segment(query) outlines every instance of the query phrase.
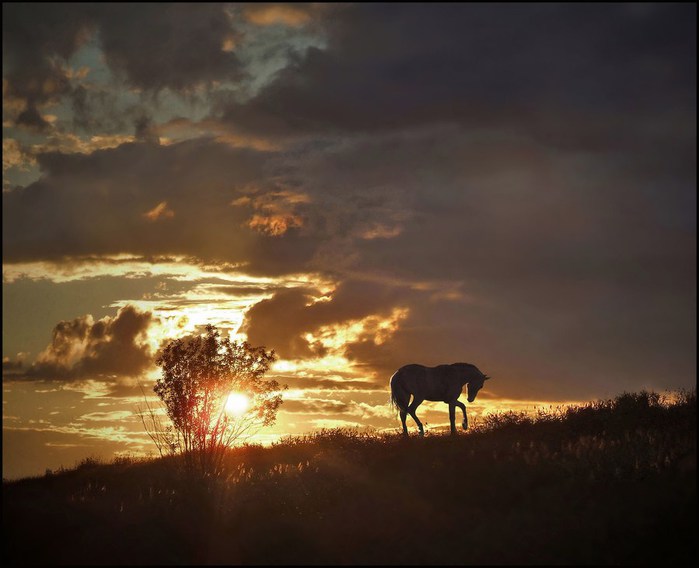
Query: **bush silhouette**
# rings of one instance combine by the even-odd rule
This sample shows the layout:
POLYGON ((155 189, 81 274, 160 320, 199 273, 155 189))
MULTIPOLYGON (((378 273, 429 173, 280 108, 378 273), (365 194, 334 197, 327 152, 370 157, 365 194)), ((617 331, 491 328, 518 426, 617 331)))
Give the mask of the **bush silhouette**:
POLYGON ((157 412, 150 406, 140 414, 145 427, 161 454, 184 454, 186 469, 206 475, 218 475, 224 451, 238 440, 252 434, 261 427, 273 424, 282 399, 280 392, 283 388, 277 381, 264 379, 265 374, 275 359, 274 351, 267 352, 264 347, 254 347, 245 342, 240 343, 223 337, 214 326, 206 325, 206 335, 173 339, 159 353, 156 362, 162 373, 153 390, 162 402, 171 424, 163 428, 157 412), (235 414, 227 412, 226 402, 231 392, 249 406, 235 414))

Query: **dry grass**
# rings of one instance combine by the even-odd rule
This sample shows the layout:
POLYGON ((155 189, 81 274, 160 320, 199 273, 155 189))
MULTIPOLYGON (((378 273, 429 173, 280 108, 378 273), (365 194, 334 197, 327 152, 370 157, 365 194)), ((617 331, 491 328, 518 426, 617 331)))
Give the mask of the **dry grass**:
POLYGON ((412 438, 350 430, 330 430, 286 440, 272 447, 244 446, 227 454, 225 474, 216 479, 191 479, 173 457, 147 461, 125 458, 109 465, 86 459, 74 469, 3 484, 3 556, 12 563, 183 564, 189 563, 378 564, 574 563, 579 564, 684 564, 696 558, 696 393, 679 393, 671 400, 644 391, 569 409, 556 409, 531 417, 513 412, 489 417, 467 435, 412 438))

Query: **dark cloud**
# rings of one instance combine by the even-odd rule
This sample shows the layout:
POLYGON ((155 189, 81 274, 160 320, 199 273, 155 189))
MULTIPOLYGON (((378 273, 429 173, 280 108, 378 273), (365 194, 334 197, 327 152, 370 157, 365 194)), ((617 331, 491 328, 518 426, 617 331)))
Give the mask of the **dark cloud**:
POLYGON ((475 128, 503 127, 558 144, 586 145, 603 140, 615 130, 603 121, 588 120, 591 116, 614 116, 618 111, 629 117, 636 112, 656 113, 659 108, 692 109, 696 82, 696 5, 647 5, 642 9, 620 4, 606 6, 549 4, 500 6, 483 4, 456 4, 433 6, 414 4, 344 4, 323 12, 328 48, 312 47, 300 54, 250 101, 227 105, 222 116, 235 128, 275 136, 403 129, 411 125, 448 122, 475 128), (567 127, 573 120, 580 129, 567 127))
POLYGON ((264 343, 268 347, 274 349, 282 358, 310 357, 314 355, 322 355, 324 351, 321 344, 312 344, 305 338, 301 336, 301 332, 307 329, 307 324, 300 319, 305 315, 306 305, 312 300, 308 290, 300 289, 290 289, 278 292, 270 299, 261 301, 250 309, 247 313, 245 322, 242 329, 246 334, 250 342, 254 344, 264 343))
POLYGON ((306 333, 313 332, 324 326, 362 318, 373 315, 390 313, 398 297, 397 288, 366 282, 348 280, 341 283, 331 296, 323 301, 315 301, 320 297, 316 291, 300 288, 277 291, 272 298, 257 303, 247 312, 242 329, 252 343, 263 343, 272 348, 283 358, 301 358, 324 355, 326 351, 320 342, 311 342, 305 337, 306 333))
POLYGON ((148 312, 141 312, 130 305, 120 309, 114 318, 107 316, 95 322, 90 315, 60 322, 54 329, 51 343, 39 356, 36 362, 27 369, 26 377, 34 379, 48 379, 65 380, 88 377, 92 378, 120 376, 137 376, 152 364, 153 355, 146 341, 146 333, 153 320, 152 315, 148 312))
POLYGON ((159 144, 159 136, 151 118, 147 116, 141 116, 135 120, 135 136, 136 140, 154 144, 159 144))
MULTIPOLYGON (((105 86, 94 84, 87 86, 80 84, 75 84, 70 95, 72 115, 71 125, 73 129, 87 133, 100 135, 109 134, 122 134, 128 131, 133 125, 137 137, 145 132, 149 134, 155 130, 155 125, 149 115, 153 110, 152 102, 146 98, 134 103, 126 103, 122 100, 123 94, 109 86, 105 86), (149 126, 146 132, 138 128, 140 124, 149 126)), ((150 136, 144 139, 155 143, 156 140, 150 136)))
POLYGON ((3 8, 3 76, 7 82, 4 97, 17 98, 24 104, 24 108, 15 120, 19 124, 40 130, 46 129, 48 125, 38 109, 48 102, 55 102, 72 90, 64 62, 87 40, 90 20, 85 4, 72 5, 21 3, 4 3, 3 8))
POLYGON ((10 358, 9 356, 4 356, 2 365, 3 377, 9 377, 22 374, 24 369, 25 362, 23 357, 10 358))
MULTIPOLYGON (((369 331, 345 348, 370 383, 406 363, 472 362, 500 380, 498 388, 523 396, 590 394, 638 385, 694 382, 696 254, 696 7, 692 5, 458 5, 335 5, 313 15, 326 33, 327 47, 290 50, 291 61, 246 102, 226 102, 220 109, 224 125, 209 117, 208 126, 285 140, 280 150, 261 151, 203 138, 162 147, 154 144, 157 124, 135 123, 143 142, 81 156, 38 152, 41 180, 3 194, 3 249, 6 262, 131 252, 140 256, 181 255, 201 261, 239 263, 247 273, 273 275, 315 272, 340 284, 329 301, 312 303, 316 289, 275 290, 275 295, 251 308, 244 323, 251 342, 274 348, 285 357, 312 357, 324 351, 304 337, 319 327, 408 307, 408 317, 380 344, 369 331), (145 213, 170 211, 173 215, 150 223, 145 213)), ((107 59, 134 86, 154 92, 169 86, 188 91, 222 73, 224 54, 181 76, 169 54, 162 54, 163 70, 147 57, 141 30, 158 10, 148 6, 143 20, 132 26, 125 15, 137 6, 113 7, 114 23, 92 17, 104 28, 107 59)), ((191 57, 204 57, 222 37, 223 28, 206 18, 221 8, 208 6, 182 39, 188 47, 211 24, 213 39, 191 57)), ((152 37, 159 42, 185 19, 188 8, 176 9, 154 28, 152 37)), ((59 48, 69 54, 74 42, 59 48)))
POLYGON ((256 233, 244 227, 244 213, 229 204, 238 188, 259 177, 266 157, 265 153, 243 148, 237 149, 208 140, 195 140, 165 147, 144 143, 125 144, 115 149, 95 152, 89 155, 50 153, 36 157, 44 174, 41 179, 21 190, 3 194, 4 252, 6 261, 84 255, 117 254, 125 250, 144 251, 146 255, 193 254, 201 258, 247 260, 246 251, 256 233), (154 223, 143 216, 164 201, 176 217, 177 223, 154 223))
MULTIPOLYGON (((310 303, 319 293, 313 289, 280 290, 248 311, 245 327, 251 342, 276 349, 283 357, 309 357, 323 354, 323 346, 309 343, 304 334, 323 326, 376 314, 387 315, 395 306, 409 307, 409 316, 386 341, 378 345, 370 333, 347 346, 346 352, 365 373, 367 381, 384 381, 400 364, 468 361, 501 378, 500 387, 520 396, 565 396, 575 386, 580 396, 593 396, 611 380, 630 389, 643 380, 673 386, 693 376, 695 282, 695 164, 689 132, 680 127, 656 132, 648 125, 639 125, 637 141, 613 151, 577 153, 550 149, 535 142, 502 133, 473 134, 458 127, 430 129, 347 140, 287 153, 234 148, 205 139, 167 146, 132 144, 86 156, 40 155, 44 178, 26 188, 3 195, 5 261, 130 252, 145 255, 183 254, 194 258, 246 263, 247 272, 276 275, 315 270, 341 283, 329 302, 310 303), (309 197, 302 210, 304 226, 271 236, 249 227, 251 208, 231 205, 236 199, 279 195, 279 177, 289 189, 309 197), (166 222, 148 223, 142 216, 164 201, 175 216, 166 222), (590 360, 608 371, 589 376, 590 360)), ((288 206, 288 194, 278 196, 288 206)))
POLYGON ((121 253, 126 250, 145 255, 183 255, 211 261, 245 262, 250 273, 274 275, 299 272, 325 264, 324 271, 335 262, 342 266, 338 250, 350 247, 353 240, 385 223, 395 224, 390 206, 382 196, 348 196, 349 204, 333 195, 323 196, 323 179, 305 181, 312 194, 306 202, 302 193, 278 189, 277 171, 287 167, 283 153, 230 146, 205 137, 167 146, 148 143, 133 143, 88 154, 38 153, 36 158, 43 174, 40 180, 24 188, 3 194, 4 252, 7 261, 31 260, 121 253), (153 223, 148 215, 164 203, 176 223, 153 223), (250 205, 241 204, 241 200, 248 200, 250 205))
POLYGON ((23 126, 39 131, 45 131, 49 126, 49 124, 43 117, 37 109, 33 102, 28 102, 27 107, 17 116, 16 123, 18 125, 23 126))
POLYGON ((64 96, 71 96, 76 126, 90 129, 105 121, 95 116, 95 109, 109 113, 114 101, 106 92, 85 89, 78 81, 72 81, 68 64, 71 57, 93 37, 98 41, 108 66, 129 85, 146 93, 158 93, 166 88, 178 94, 192 94, 197 88, 209 88, 216 82, 240 79, 243 75, 242 67, 233 49, 239 38, 225 4, 207 3, 190 4, 182 3, 129 5, 125 4, 54 4, 11 3, 3 5, 3 60, 6 65, 7 96, 19 100, 24 107, 15 119, 16 124, 46 131, 49 125, 40 112, 42 106, 60 101, 64 96))
POLYGON ((241 66, 233 50, 237 37, 225 5, 221 3, 191 3, 151 4, 147 3, 138 6, 126 4, 104 4, 96 12, 96 19, 99 25, 100 42, 108 65, 114 70, 122 74, 130 85, 147 91, 158 92, 166 87, 180 93, 200 86, 210 86, 215 82, 238 79, 242 74, 241 66), (230 41, 231 50, 224 49, 226 40, 230 41))

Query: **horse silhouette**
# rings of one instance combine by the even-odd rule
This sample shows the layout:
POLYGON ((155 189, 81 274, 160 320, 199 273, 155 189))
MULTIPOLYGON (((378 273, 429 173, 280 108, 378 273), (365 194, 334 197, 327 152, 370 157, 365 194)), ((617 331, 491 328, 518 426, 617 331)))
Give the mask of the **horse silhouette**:
POLYGON ((464 363, 456 363, 449 365, 439 365, 435 367, 428 367, 417 364, 410 364, 402 367, 390 378, 391 396, 391 404, 399 409, 404 435, 408 434, 406 422, 407 413, 411 416, 417 424, 420 436, 424 435, 423 425, 416 415, 416 409, 424 400, 433 401, 442 401, 448 404, 451 429, 451 434, 456 434, 455 419, 455 410, 457 406, 463 411, 463 421, 462 426, 464 430, 468 428, 468 421, 464 404, 458 400, 464 384, 468 384, 467 397, 469 402, 473 402, 479 390, 483 387, 484 381, 490 378, 482 373, 475 365, 464 363), (412 394, 412 402, 409 401, 412 394))

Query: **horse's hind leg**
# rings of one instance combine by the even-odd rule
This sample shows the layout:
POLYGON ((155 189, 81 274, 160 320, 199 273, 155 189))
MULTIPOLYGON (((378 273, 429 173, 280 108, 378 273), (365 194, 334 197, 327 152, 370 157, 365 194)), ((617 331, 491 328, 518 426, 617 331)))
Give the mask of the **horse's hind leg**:
POLYGON ((399 411, 404 435, 408 436, 408 431, 406 423, 407 414, 410 398, 410 394, 398 386, 392 386, 392 394, 394 402, 399 411))
POLYGON ((418 427, 420 436, 424 436, 424 430, 423 425, 416 415, 416 410, 418 406, 422 403, 424 399, 416 398, 413 394, 413 399, 412 403, 408 407, 408 412, 413 419, 416 423, 418 427))
POLYGON ((408 435, 408 431, 406 421, 407 415, 407 411, 401 409, 400 412, 400 418, 402 423, 403 433, 406 437, 408 435))

